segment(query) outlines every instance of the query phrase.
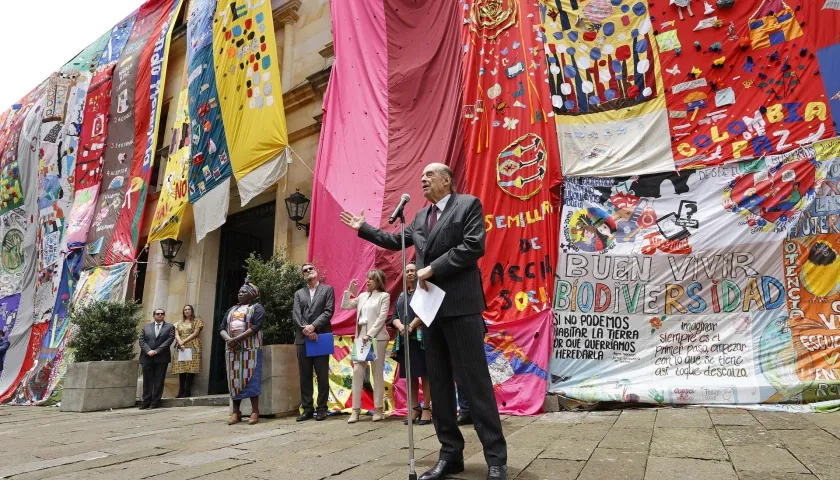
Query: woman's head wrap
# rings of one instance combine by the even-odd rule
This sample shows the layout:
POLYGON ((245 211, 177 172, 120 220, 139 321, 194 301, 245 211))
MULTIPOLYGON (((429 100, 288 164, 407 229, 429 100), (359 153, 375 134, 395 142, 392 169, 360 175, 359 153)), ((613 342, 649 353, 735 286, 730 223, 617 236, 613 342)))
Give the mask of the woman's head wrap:
POLYGON ((250 278, 246 278, 244 285, 241 288, 246 290, 252 297, 252 298, 256 300, 260 297, 260 293, 259 288, 255 284, 250 281, 250 278))

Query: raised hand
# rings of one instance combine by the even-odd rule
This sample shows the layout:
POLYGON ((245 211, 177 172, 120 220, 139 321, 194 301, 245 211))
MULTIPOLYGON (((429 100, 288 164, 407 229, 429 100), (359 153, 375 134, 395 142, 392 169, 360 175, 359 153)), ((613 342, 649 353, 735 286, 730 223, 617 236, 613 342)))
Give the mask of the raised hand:
POLYGON ((353 229, 358 231, 365 222, 364 211, 363 209, 358 216, 346 211, 340 213, 341 222, 353 229))
POLYGON ((358 292, 358 286, 357 281, 356 279, 352 279, 348 287, 348 290, 352 296, 357 296, 358 292))

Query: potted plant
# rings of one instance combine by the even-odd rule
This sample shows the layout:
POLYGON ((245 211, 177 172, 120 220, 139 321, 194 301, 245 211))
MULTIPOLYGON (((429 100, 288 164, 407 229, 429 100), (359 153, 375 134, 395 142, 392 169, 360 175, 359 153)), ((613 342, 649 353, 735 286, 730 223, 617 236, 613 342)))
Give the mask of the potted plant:
MULTIPOLYGON (((296 349, 294 342, 294 324, 292 316, 295 292, 304 285, 299 265, 288 258, 285 250, 279 249, 268 260, 252 254, 246 261, 247 273, 251 280, 260 290, 260 302, 266 310, 262 328, 263 335, 262 388, 260 399, 260 413, 264 415, 284 414, 298 410, 300 402, 300 388, 296 349)), ((244 416, 250 414, 250 402, 243 402, 241 407, 244 416)))
POLYGON ((74 350, 74 361, 68 367, 64 382, 64 389, 60 409, 64 411, 83 412, 135 406, 138 375, 138 364, 134 354, 138 336, 138 328, 141 318, 141 306, 133 301, 125 302, 97 301, 87 305, 71 305, 68 314, 73 326, 68 347, 74 350))

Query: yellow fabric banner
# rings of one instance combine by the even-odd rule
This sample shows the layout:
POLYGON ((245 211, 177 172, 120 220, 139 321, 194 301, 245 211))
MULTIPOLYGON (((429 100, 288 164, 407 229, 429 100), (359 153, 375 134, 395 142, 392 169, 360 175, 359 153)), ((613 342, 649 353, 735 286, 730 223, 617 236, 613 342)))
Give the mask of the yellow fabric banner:
POLYGON ((147 244, 164 239, 177 239, 183 217, 188 205, 188 191, 187 182, 190 154, 190 125, 188 99, 188 91, 185 86, 180 94, 170 144, 168 158, 166 164, 163 183, 148 237, 147 244))
POLYGON ((288 144, 288 136, 283 104, 271 4, 269 0, 226 0, 217 4, 213 35, 214 61, 220 107, 230 153, 230 159, 234 176, 238 180, 283 152, 288 144))

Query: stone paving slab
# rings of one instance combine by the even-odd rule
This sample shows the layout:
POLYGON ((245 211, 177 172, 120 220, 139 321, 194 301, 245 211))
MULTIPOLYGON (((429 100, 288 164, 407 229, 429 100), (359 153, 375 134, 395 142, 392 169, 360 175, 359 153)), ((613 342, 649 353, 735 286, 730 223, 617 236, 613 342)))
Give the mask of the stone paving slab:
MULTIPOLYGON (((263 419, 256 425, 227 425, 227 407, 203 406, 140 411, 132 409, 82 414, 61 412, 50 408, 0 408, 0 435, 11 448, 0 450, 0 477, 18 479, 106 480, 179 479, 200 478, 204 480, 240 478, 306 480, 405 480, 408 472, 407 432, 401 417, 374 423, 368 417, 354 425, 346 424, 346 416, 333 416, 322 422, 295 422, 293 418, 263 419)), ((813 480, 840 479, 840 414, 795 414, 720 408, 668 408, 586 412, 558 412, 530 417, 503 416, 502 422, 508 444, 509 478, 521 480, 573 479, 612 480, 734 479, 745 480, 813 480)), ((485 459, 474 427, 464 427, 466 471, 451 478, 463 480, 482 479, 486 476, 485 459)), ((416 470, 418 475, 436 463, 440 446, 432 426, 414 427, 416 470)))

